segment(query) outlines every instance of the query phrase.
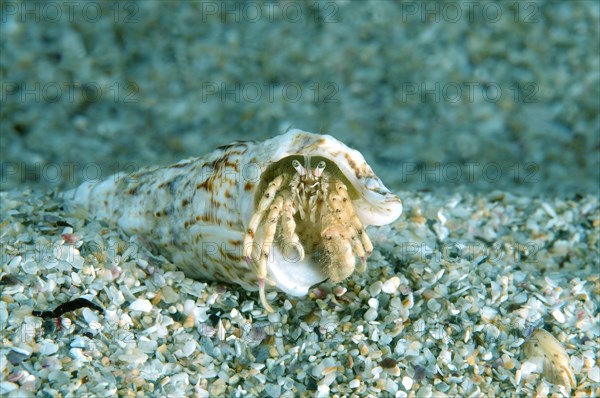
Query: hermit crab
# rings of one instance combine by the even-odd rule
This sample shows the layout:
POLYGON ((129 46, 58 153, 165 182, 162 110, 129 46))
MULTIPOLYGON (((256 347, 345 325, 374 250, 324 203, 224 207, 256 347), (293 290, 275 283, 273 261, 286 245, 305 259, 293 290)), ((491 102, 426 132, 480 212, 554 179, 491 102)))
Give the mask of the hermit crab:
POLYGON ((314 134, 295 129, 262 142, 237 142, 221 147, 203 157, 187 159, 166 167, 145 168, 131 174, 119 174, 100 182, 87 182, 63 195, 69 205, 85 207, 92 216, 115 223, 127 233, 139 235, 192 278, 227 282, 237 284, 248 290, 258 290, 265 310, 272 311, 265 294, 266 289, 276 288, 292 296, 305 296, 310 287, 327 279, 338 283, 353 274, 358 260, 362 272, 373 246, 365 230, 366 225, 386 225, 397 219, 403 210, 401 200, 387 189, 366 162, 362 155, 331 136, 314 134))

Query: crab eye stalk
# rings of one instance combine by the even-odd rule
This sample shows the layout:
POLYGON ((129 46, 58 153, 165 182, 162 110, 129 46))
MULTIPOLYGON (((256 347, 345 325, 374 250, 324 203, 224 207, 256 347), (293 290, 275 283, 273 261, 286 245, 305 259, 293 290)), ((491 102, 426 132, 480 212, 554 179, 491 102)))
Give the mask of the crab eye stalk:
POLYGON ((296 170, 300 176, 304 176, 306 174, 306 170, 301 164, 298 160, 293 160, 292 163, 292 165, 296 170))
POLYGON ((325 161, 320 161, 314 171, 313 174, 315 178, 320 178, 322 174, 324 169, 325 169, 326 165, 325 161))

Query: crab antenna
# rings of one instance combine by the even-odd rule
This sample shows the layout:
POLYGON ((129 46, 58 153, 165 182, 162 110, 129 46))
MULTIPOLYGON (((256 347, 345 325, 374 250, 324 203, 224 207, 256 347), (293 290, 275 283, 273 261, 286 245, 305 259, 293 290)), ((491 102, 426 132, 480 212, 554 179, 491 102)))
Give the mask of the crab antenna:
POLYGON ((304 155, 305 164, 306 172, 310 179, 311 175, 312 177, 311 166, 310 162, 311 158, 310 155, 304 155))

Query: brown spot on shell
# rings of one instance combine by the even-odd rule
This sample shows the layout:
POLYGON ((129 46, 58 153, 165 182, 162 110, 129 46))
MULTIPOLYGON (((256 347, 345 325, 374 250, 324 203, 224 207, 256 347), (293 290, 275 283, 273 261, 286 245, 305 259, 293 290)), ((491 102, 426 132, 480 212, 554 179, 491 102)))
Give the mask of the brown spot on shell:
POLYGON ((196 216, 196 220, 198 221, 202 221, 207 222, 211 220, 210 214, 203 214, 199 216, 196 216))
POLYGON ((351 168, 354 172, 356 176, 356 177, 360 179, 360 174, 361 174, 358 166, 352 157, 348 153, 344 153, 344 156, 351 168))
POLYGON ((189 200, 185 199, 183 199, 181 203, 182 206, 186 206, 190 203, 189 200))
POLYGON ((245 191, 249 191, 253 188, 254 184, 250 182, 246 182, 245 186, 244 184, 244 189, 245 191))
POLYGON ((230 156, 235 154, 232 152, 228 153, 227 153, 222 157, 213 161, 209 164, 213 169, 215 173, 215 175, 219 174, 223 168, 227 167, 231 167, 234 171, 238 172, 238 167, 237 162, 230 162, 229 160, 230 156))
POLYGON ((208 191, 212 191, 214 178, 211 177, 200 183, 196 186, 196 189, 205 189, 208 191))
POLYGON ((221 256, 221 258, 231 260, 236 261, 236 262, 240 260, 240 256, 232 251, 228 250, 223 250, 225 249, 221 246, 220 245, 218 249, 221 256))
POLYGON ((226 151, 234 147, 238 147, 242 149, 235 151, 231 151, 228 153, 233 154, 241 154, 245 152, 246 152, 248 144, 253 142, 255 141, 235 141, 235 142, 228 144, 219 146, 215 149, 219 150, 226 151))

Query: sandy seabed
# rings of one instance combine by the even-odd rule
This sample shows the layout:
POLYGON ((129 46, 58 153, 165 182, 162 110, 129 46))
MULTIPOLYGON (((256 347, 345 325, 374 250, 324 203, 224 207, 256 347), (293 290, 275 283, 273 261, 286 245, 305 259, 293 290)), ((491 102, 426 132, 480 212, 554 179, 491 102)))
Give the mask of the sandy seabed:
POLYGON ((283 1, 267 2, 128 2, 78 3, 4 1, 0 6, 0 331, 0 393, 9 397, 48 396, 268 396, 369 397, 600 396, 599 256, 600 102, 600 4, 594 1, 502 2, 283 1), (112 225, 66 209, 57 194, 84 181, 203 154, 236 140, 264 140, 291 127, 332 135, 361 152, 385 184, 402 198, 405 210, 400 219, 389 226, 367 229, 375 247, 365 272, 338 284, 327 282, 314 287, 305 299, 269 292, 276 313, 266 314, 256 294, 229 285, 191 280, 166 259, 112 225), (542 351, 524 349, 541 328, 557 340, 539 340, 542 351), (43 314, 79 297, 85 307, 43 314), (540 352, 555 360, 541 361, 540 352))

